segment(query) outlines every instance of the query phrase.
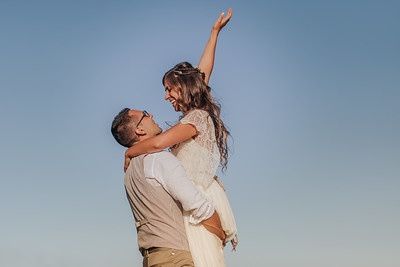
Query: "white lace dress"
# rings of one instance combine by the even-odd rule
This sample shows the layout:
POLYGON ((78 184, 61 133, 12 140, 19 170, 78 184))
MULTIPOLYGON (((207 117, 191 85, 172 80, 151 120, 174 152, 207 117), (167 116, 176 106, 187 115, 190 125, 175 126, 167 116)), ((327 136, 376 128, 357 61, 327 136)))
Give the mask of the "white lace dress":
MULTIPOLYGON (((188 140, 180 144, 172 149, 173 154, 180 160, 187 173, 188 176, 201 191, 213 202, 218 213, 221 219, 222 226, 227 235, 227 241, 231 240, 235 237, 237 232, 235 220, 228 200, 222 184, 214 178, 220 162, 220 156, 215 136, 214 125, 211 118, 205 110, 196 109, 191 111, 182 118, 180 122, 183 124, 190 124, 196 127, 198 134, 194 139, 188 140)), ((189 222, 189 217, 186 213, 184 218, 187 235, 192 256, 196 267, 218 267, 225 266, 223 247, 219 238, 209 232, 201 225, 194 225, 189 222)))

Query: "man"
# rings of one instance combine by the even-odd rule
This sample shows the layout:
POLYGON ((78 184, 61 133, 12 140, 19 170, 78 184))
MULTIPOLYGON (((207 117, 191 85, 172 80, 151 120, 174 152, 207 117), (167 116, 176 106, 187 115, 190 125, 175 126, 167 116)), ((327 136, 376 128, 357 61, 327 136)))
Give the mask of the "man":
MULTIPOLYGON (((126 172, 124 181, 126 192, 136 223, 139 249, 143 256, 143 266, 194 266, 190 253, 183 220, 182 211, 191 211, 190 222, 194 224, 200 223, 208 230, 224 241, 225 235, 222 229, 219 217, 214 208, 213 204, 207 200, 188 178, 180 162, 170 152, 162 151, 157 153, 139 156, 131 160, 130 164, 126 172)), ((124 108, 114 119, 111 129, 113 136, 119 144, 128 147, 154 136, 162 132, 161 128, 156 124, 150 114, 145 111, 124 108)))

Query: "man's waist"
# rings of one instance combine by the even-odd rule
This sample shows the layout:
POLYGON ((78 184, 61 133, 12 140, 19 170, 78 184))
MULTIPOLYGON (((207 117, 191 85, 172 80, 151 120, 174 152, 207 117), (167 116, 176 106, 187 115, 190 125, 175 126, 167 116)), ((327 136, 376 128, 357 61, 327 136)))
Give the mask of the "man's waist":
POLYGON ((158 252, 161 251, 166 251, 171 249, 172 248, 160 247, 151 247, 147 249, 145 249, 141 248, 140 251, 143 257, 145 257, 152 253, 158 252))
POLYGON ((165 248, 172 249, 170 248, 181 250, 185 250, 189 251, 189 247, 186 236, 180 233, 176 232, 175 235, 167 235, 163 236, 155 234, 144 233, 140 229, 138 232, 138 241, 139 249, 142 253, 142 250, 150 250, 154 248, 165 248))
POLYGON ((145 248, 140 248, 139 250, 143 257, 145 257, 149 255, 150 254, 163 251, 175 250, 182 251, 187 251, 189 250, 179 249, 164 247, 149 247, 151 248, 143 249, 145 248))

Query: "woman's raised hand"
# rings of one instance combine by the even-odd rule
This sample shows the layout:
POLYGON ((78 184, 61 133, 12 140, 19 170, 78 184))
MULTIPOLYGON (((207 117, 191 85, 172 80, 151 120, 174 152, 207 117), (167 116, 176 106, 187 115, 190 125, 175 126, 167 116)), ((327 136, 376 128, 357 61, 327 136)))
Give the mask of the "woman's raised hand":
POLYGON ((226 16, 224 12, 222 12, 215 22, 213 26, 213 30, 217 30, 218 32, 228 23, 232 16, 232 8, 229 8, 226 14, 226 16))

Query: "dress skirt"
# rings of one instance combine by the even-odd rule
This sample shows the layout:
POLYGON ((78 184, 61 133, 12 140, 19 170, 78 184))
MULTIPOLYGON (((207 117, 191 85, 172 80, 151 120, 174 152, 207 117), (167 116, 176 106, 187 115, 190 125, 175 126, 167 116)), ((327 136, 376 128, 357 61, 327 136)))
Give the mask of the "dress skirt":
MULTIPOLYGON (((189 223, 189 213, 184 213, 184 219, 187 236, 191 253, 194 261, 195 267, 222 267, 226 266, 225 263, 223 249, 223 245, 220 239, 216 236, 208 231, 205 227, 200 224, 196 225, 189 223)), ((226 241, 230 241, 235 237, 237 232, 235 220, 226 194, 221 183, 216 180, 214 180, 208 188, 204 190, 204 188, 197 186, 203 192, 208 199, 212 201, 220 217, 222 226, 227 236, 226 241)))

